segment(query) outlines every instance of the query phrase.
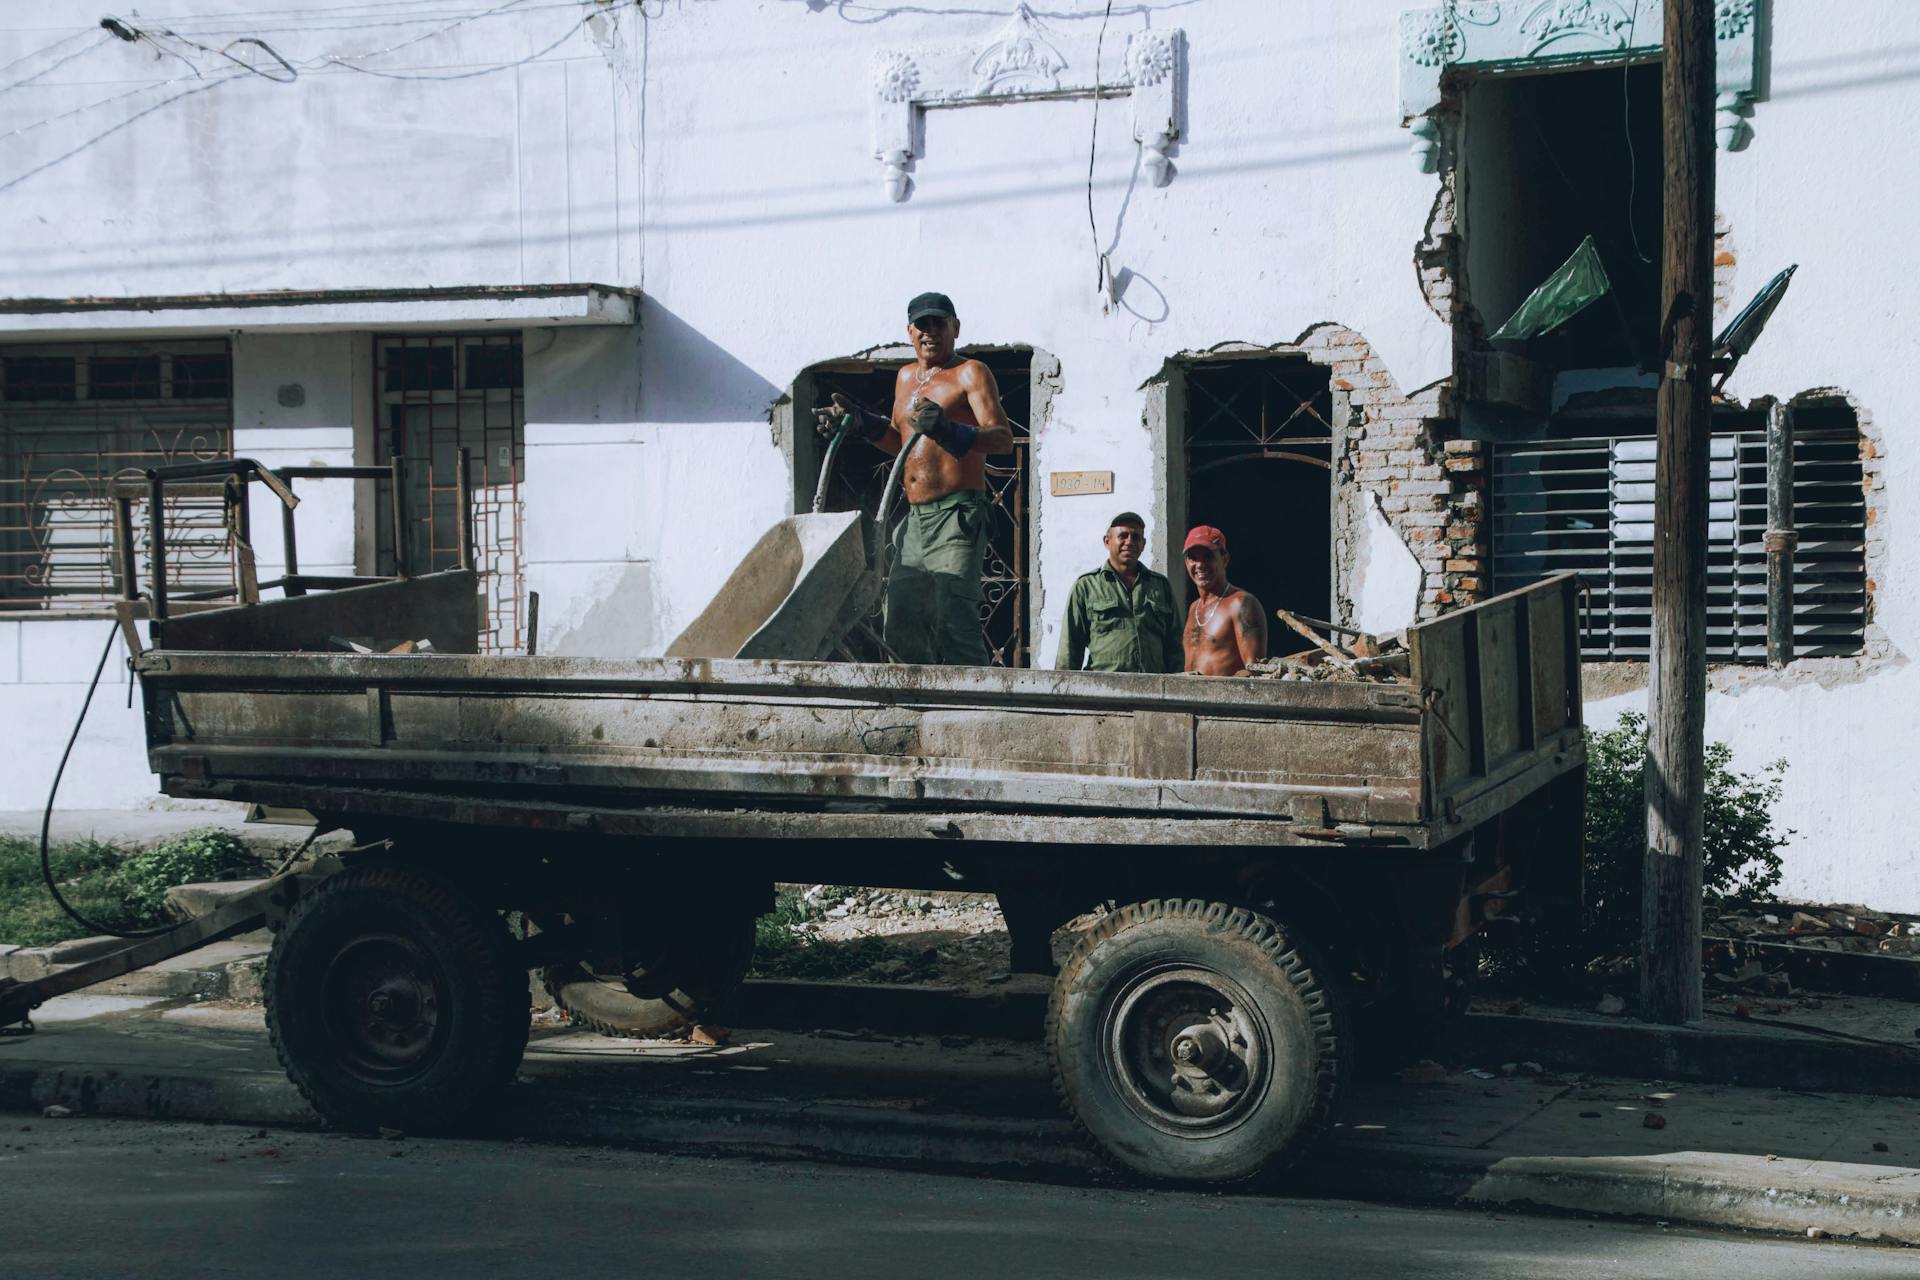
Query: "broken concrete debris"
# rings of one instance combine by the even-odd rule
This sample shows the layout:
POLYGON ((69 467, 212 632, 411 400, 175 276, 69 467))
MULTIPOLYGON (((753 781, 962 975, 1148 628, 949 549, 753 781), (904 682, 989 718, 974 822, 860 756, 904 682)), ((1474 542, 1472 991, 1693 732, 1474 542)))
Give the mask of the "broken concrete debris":
POLYGON ((1273 609, 1276 618, 1289 629, 1313 643, 1314 648, 1249 664, 1244 671, 1249 677, 1299 681, 1342 680, 1381 683, 1405 682, 1411 679, 1411 658, 1402 632, 1380 637, 1300 616, 1283 609, 1273 609), (1344 643, 1336 643, 1332 636, 1342 636, 1344 643))

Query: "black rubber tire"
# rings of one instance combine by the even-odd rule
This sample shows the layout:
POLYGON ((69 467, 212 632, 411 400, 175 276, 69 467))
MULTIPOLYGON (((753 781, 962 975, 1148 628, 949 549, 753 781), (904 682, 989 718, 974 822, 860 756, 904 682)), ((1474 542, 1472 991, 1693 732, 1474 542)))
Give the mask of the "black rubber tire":
POLYGON ((1047 1011, 1046 1041, 1057 1093, 1084 1133, 1106 1158, 1150 1178, 1184 1182, 1231 1182, 1296 1164, 1331 1127, 1348 1070, 1344 1006, 1316 975, 1309 958, 1270 917, 1215 901, 1168 899, 1138 902, 1112 911, 1082 937, 1055 982, 1047 1011), (1171 1116, 1179 1101, 1159 1107, 1145 1098, 1164 1080, 1114 1045, 1131 1043, 1141 1055, 1175 1050, 1165 1019, 1151 1020, 1144 1000, 1186 998, 1215 989, 1246 1042, 1261 1045, 1257 1071, 1237 1056, 1221 1074, 1244 1086, 1227 1092, 1238 1099, 1217 1117, 1171 1116), (1160 1030, 1128 1035, 1143 1022, 1160 1030))
POLYGON ((661 961, 641 979, 631 984, 619 976, 598 975, 582 962, 548 966, 540 974, 546 990, 573 1023, 610 1036, 637 1038, 663 1037, 702 1021, 712 1021, 736 994, 752 964, 758 909, 745 897, 736 903, 706 903, 700 912, 680 916, 689 926, 684 934, 673 939, 661 961))
POLYGON ((273 1045, 290 1078, 329 1126, 354 1132, 389 1127, 413 1133, 448 1133, 465 1128, 512 1079, 529 1037, 530 1009, 525 969, 516 967, 512 938, 500 914, 471 901, 437 878, 407 866, 350 867, 327 879, 297 903, 272 943, 264 989, 267 1025, 273 1045), (356 1002, 353 992, 377 981, 368 970, 389 974, 389 981, 432 996, 431 1012, 414 1021, 432 1028, 410 1060, 370 1067, 355 1056, 386 1051, 365 1045, 379 1033, 366 1029, 361 1013, 381 991, 356 1002))

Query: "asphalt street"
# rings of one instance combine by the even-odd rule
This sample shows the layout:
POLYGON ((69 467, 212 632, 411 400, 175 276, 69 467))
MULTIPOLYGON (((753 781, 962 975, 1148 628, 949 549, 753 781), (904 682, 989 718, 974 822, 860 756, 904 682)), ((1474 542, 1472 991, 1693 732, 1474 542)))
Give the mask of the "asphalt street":
POLYGON ((160 1122, 8 1117, 0 1131, 0 1182, 8 1225, 0 1271, 11 1277, 337 1276, 636 1275, 827 1277, 1162 1277, 1186 1274, 1285 1274, 1295 1277, 1714 1277, 1920 1277, 1920 1252, 1820 1241, 1733 1236, 1644 1225, 1124 1187, 1093 1187, 796 1163, 768 1163, 503 1142, 369 1138, 160 1122))

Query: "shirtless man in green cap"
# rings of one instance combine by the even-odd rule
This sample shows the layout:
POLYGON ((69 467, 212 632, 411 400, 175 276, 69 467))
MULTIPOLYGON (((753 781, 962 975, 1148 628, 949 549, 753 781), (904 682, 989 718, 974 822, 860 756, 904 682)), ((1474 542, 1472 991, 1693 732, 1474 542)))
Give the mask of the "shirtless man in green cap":
POLYGON ((851 416, 854 429, 888 454, 897 454, 918 430, 928 435, 904 464, 904 492, 910 507, 897 535, 885 606, 884 641, 902 663, 988 665, 990 658, 979 618, 980 580, 991 515, 984 468, 989 455, 1012 451, 1013 439, 992 373, 984 363, 954 354, 960 325, 950 298, 931 291, 914 297, 908 305, 908 335, 916 359, 897 374, 890 419, 863 408, 837 392, 826 417, 851 416))

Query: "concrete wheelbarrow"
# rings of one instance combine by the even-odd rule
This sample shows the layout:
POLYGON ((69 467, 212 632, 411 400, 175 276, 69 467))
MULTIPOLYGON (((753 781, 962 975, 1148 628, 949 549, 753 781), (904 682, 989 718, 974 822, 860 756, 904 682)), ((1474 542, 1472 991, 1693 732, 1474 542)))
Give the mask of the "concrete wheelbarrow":
MULTIPOLYGON (((923 436, 916 431, 894 461, 876 515, 869 517, 865 511, 827 512, 824 507, 833 468, 852 423, 843 418, 827 447, 811 512, 784 518, 762 535, 707 606, 666 649, 664 656, 811 660, 849 654, 843 646, 848 634, 863 627, 882 599, 888 567, 887 529, 905 460, 923 436)), ((867 628, 867 637, 885 653, 885 645, 867 628)))

